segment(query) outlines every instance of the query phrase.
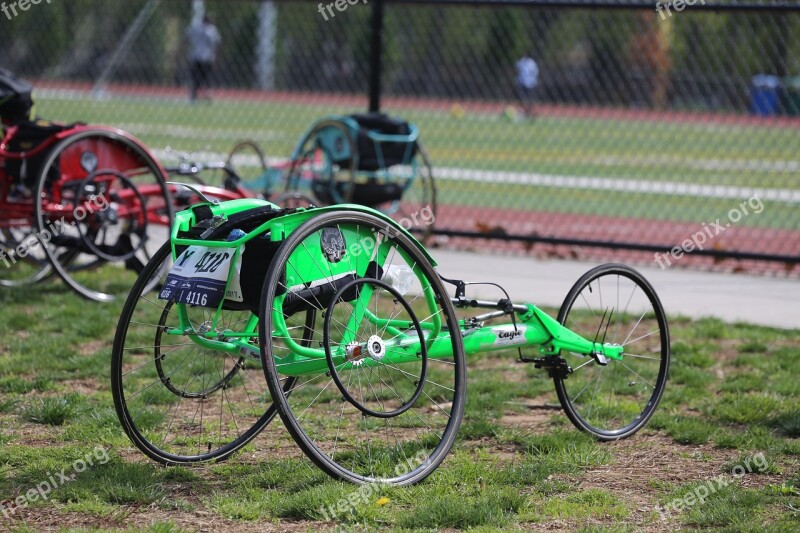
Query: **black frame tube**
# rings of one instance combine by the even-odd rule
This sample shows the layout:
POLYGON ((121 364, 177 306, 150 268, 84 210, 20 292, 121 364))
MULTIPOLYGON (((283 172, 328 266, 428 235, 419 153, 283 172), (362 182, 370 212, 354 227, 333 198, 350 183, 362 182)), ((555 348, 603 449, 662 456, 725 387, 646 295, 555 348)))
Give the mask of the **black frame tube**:
MULTIPOLYGON (((384 0, 388 3, 395 4, 437 5, 447 5, 467 7, 471 6, 524 7, 551 8, 602 9, 655 10, 657 4, 670 4, 670 0, 657 1, 653 0, 640 1, 610 0, 384 0)), ((800 4, 791 2, 787 0, 775 0, 769 3, 750 0, 741 2, 696 3, 690 7, 695 11, 769 11, 800 12, 800 4)))
MULTIPOLYGON (((545 237, 507 234, 497 235, 475 232, 440 229, 434 229, 432 234, 453 237, 461 237, 473 239, 486 239, 528 243, 542 243, 558 245, 566 245, 650 252, 668 253, 674 248, 661 245, 612 241, 573 239, 569 238, 545 237)), ((684 252, 684 256, 707 256, 722 259, 733 259, 791 263, 793 264, 800 263, 800 255, 794 256, 790 255, 770 254, 740 251, 708 250, 694 250, 690 252, 684 252)))
POLYGON ((383 0, 373 0, 372 6, 371 29, 371 49, 370 62, 369 85, 369 112, 380 112, 382 64, 382 50, 383 28, 384 13, 383 6, 383 0))

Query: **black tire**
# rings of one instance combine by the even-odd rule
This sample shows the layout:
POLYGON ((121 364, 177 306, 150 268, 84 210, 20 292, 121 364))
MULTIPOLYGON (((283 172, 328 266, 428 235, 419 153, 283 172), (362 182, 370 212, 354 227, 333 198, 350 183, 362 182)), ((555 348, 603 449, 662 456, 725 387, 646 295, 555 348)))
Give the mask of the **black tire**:
POLYGON ((45 253, 38 245, 28 249, 28 254, 23 258, 16 256, 16 248, 23 243, 29 244, 37 241, 33 235, 34 231, 30 226, 20 227, 10 227, 0 229, 0 251, 3 259, 0 263, 0 287, 16 288, 42 282, 50 278, 55 274, 45 253))
MULTIPOLYGON (((262 361, 269 388, 284 424, 307 457, 329 475, 353 483, 381 482, 401 486, 417 483, 432 473, 445 458, 455 439, 463 415, 466 385, 466 376, 463 347, 460 336, 448 336, 445 331, 459 331, 457 317, 440 279, 418 244, 379 218, 369 214, 339 211, 321 214, 305 222, 284 241, 272 262, 262 290, 260 331, 262 361), (387 359, 371 361, 363 365, 340 364, 338 369, 342 383, 349 379, 354 387, 357 379, 361 398, 373 395, 382 412, 391 413, 390 402, 396 401, 393 394, 406 401, 412 394, 400 395, 396 391, 418 385, 409 376, 424 376, 424 387, 415 404, 397 410, 397 416, 371 417, 348 401, 334 384, 324 356, 307 364, 323 363, 323 367, 300 377, 290 397, 283 386, 280 361, 292 352, 288 340, 264 336, 275 329, 274 318, 289 313, 286 302, 293 301, 295 306, 326 309, 343 283, 316 261, 318 289, 306 288, 311 278, 300 275, 295 262, 308 251, 313 257, 320 252, 319 261, 342 264, 337 270, 345 269, 344 279, 351 279, 399 276, 403 266, 414 266, 417 274, 411 273, 405 291, 416 296, 407 298, 408 305, 413 306, 421 323, 439 317, 447 355, 403 362, 403 370, 387 359), (325 230, 342 235, 341 250, 331 250, 321 238, 325 230), (370 252, 361 259, 355 259, 378 244, 386 251, 386 260, 376 268, 370 252), (370 424, 380 427, 364 441, 360 426, 363 421, 365 434, 370 424), (422 287, 430 287, 432 298, 420 299, 422 287), (418 371, 418 364, 427 365, 426 374, 418 371), (276 304, 284 313, 271 311, 276 304), (276 302, 276 296, 283 298, 283 303, 276 302), (362 379, 370 381, 364 389, 362 379)), ((392 313, 397 302, 375 298, 376 313, 392 313)), ((384 330, 386 346, 398 348, 390 342, 401 334, 384 330)), ((311 338, 317 347, 325 334, 318 328, 311 338)), ((426 338, 428 350, 434 339, 426 338)))
POLYGON ((293 158, 290 163, 286 181, 286 192, 299 192, 304 193, 310 188, 317 205, 331 205, 351 202, 356 178, 356 167, 357 147, 349 129, 342 122, 334 120, 324 120, 315 125, 311 131, 301 140, 294 152, 293 158), (349 158, 338 160, 335 154, 319 140, 321 135, 336 135, 341 145, 334 147, 349 153, 349 158))
POLYGON ((574 371, 565 378, 554 374, 555 387, 560 402, 570 420, 580 429, 592 434, 601 440, 616 440, 630 436, 643 427, 651 417, 661 398, 666 384, 670 359, 670 350, 668 324, 660 301, 653 288, 638 271, 621 264, 605 264, 597 267, 584 274, 574 285, 563 302, 558 315, 558 322, 585 337, 622 345, 624 349, 622 360, 609 358, 605 366, 590 357, 562 351, 561 356, 574 371))
POLYGON ((391 205, 377 208, 389 215, 411 231, 421 242, 428 243, 434 230, 437 216, 437 191, 433 174, 433 168, 426 150, 421 144, 417 142, 416 166, 417 170, 416 175, 411 178, 403 195, 397 206, 391 205))
POLYGON ((245 182, 254 182, 267 171, 268 165, 265 153, 262 149, 255 141, 249 140, 238 141, 229 154, 226 161, 227 166, 234 171, 235 174, 245 182), (255 172, 245 172, 241 170, 245 165, 242 164, 240 159, 249 152, 253 153, 250 155, 255 156, 258 170, 255 172))
POLYGON ((168 238, 174 209, 162 169, 149 153, 137 143, 122 135, 110 131, 89 129, 81 131, 62 140, 50 151, 40 173, 36 195, 35 210, 36 229, 53 233, 51 228, 61 228, 49 244, 43 247, 55 271, 72 289, 85 298, 97 301, 111 301, 119 294, 126 292, 160 244, 168 238), (86 188, 102 181, 107 184, 102 194, 108 203, 107 211, 92 213, 81 220, 70 220, 75 208, 90 198, 86 188), (127 272, 113 278, 98 276, 88 271, 102 265, 115 256, 124 261, 127 272), (108 231, 110 241, 102 243, 103 249, 120 251, 97 256, 85 242, 87 233, 102 231, 104 240, 108 231), (136 217, 136 213, 124 220, 125 227, 107 213, 127 210, 133 211, 139 208, 145 231, 136 231, 130 224, 136 217), (136 163, 135 167, 124 171, 112 167, 117 155, 136 163), (61 167, 67 163, 77 173, 74 158, 79 158, 84 175, 62 175, 61 167), (122 201, 119 192, 132 187, 135 192, 122 201), (46 212, 44 206, 58 203, 63 210, 46 212), (83 157, 87 154, 92 155, 86 160, 94 163, 94 168, 85 168, 83 157), (60 216, 67 212, 67 223, 59 225, 60 216), (149 193, 145 198, 139 192, 142 187, 148 187, 149 193), (149 215, 160 220, 146 222, 149 215), (124 185, 114 186, 122 178, 124 185), (103 149, 93 153, 98 145, 103 149), (64 248, 74 253, 64 254, 64 248), (146 202, 145 206, 140 205, 143 198, 146 202))
MULTIPOLYGON (((224 460, 251 441, 266 427, 276 414, 274 404, 270 400, 258 359, 251 359, 211 350, 199 349, 187 336, 167 336, 165 327, 178 324, 173 305, 146 294, 145 289, 154 283, 163 284, 162 272, 172 263, 171 246, 167 243, 158 250, 137 280, 126 302, 119 320, 113 345, 111 380, 115 409, 124 430, 134 444, 148 457, 163 464, 185 464, 224 460), (172 344, 165 344, 169 339, 175 339, 172 344)), ((206 324, 215 310, 186 306, 191 324, 206 324)), ((224 311, 218 330, 224 330, 224 326, 237 323, 239 317, 250 317, 250 311, 224 311)))
POLYGON ((307 208, 315 205, 315 201, 310 197, 302 193, 294 191, 296 192, 285 192, 273 198, 268 199, 270 202, 280 207, 289 209, 296 208, 307 208))

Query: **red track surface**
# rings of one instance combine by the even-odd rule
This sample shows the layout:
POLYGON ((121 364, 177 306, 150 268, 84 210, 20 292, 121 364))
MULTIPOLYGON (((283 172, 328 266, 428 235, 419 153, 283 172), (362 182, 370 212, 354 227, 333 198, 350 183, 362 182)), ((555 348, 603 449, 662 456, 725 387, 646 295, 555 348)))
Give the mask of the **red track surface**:
MULTIPOLYGON (((711 113, 640 110, 636 109, 554 105, 537 105, 535 111, 538 115, 577 118, 682 123, 696 123, 726 125, 741 125, 792 128, 800 128, 800 117, 762 117, 729 113, 711 113)), ((367 109, 367 96, 295 92, 224 89, 215 89, 212 96, 218 100, 324 105, 367 109)), ((383 106, 393 111, 403 109, 449 111, 455 105, 459 105, 466 111, 471 113, 500 114, 510 102, 495 102, 443 99, 399 97, 383 97, 382 102, 383 106)), ((108 93, 123 96, 186 99, 186 89, 178 87, 120 84, 109 84, 105 89, 108 93)), ((68 90, 90 93, 93 85, 86 82, 75 82, 44 80, 36 80, 33 85, 38 88, 68 90)))
MULTIPOLYGON (((624 243, 645 243, 672 249, 703 230, 703 225, 694 223, 625 218, 608 216, 534 212, 518 210, 449 205, 439 206, 437 217, 437 229, 477 232, 495 235, 505 234, 583 240, 608 241, 624 243)), ((800 258, 800 228, 793 230, 747 227, 734 225, 706 240, 702 247, 707 250, 730 251, 795 256, 800 258)), ((439 237, 438 244, 465 249, 477 249, 488 248, 494 251, 516 252, 525 251, 548 257, 607 259, 611 256, 608 249, 546 244, 542 243, 530 244, 493 239, 484 241, 462 238, 439 237)), ((724 270, 769 272, 777 274, 800 274, 800 265, 788 265, 759 261, 721 260, 710 257, 684 256, 679 259, 670 259, 674 266, 704 267, 724 270)), ((614 260, 625 260, 657 266, 653 252, 614 250, 614 260)))
MULTIPOLYGON (((675 247, 702 229, 700 225, 691 223, 577 214, 550 213, 450 205, 439 207, 437 225, 440 229, 533 236, 654 244, 675 247)), ((538 105, 536 111, 538 115, 591 119, 734 125, 787 128, 800 128, 800 117, 760 117, 736 114, 680 112, 568 106, 538 105)), ((608 249, 559 245, 515 243, 496 239, 484 241, 462 238, 440 238, 437 244, 469 249, 489 248, 493 251, 530 251, 544 256, 595 259, 630 260, 655 265, 653 253, 616 250, 611 253, 608 249)), ((705 243, 706 249, 800 256, 800 230, 782 230, 733 226, 705 243)), ((324 105, 357 108, 367 108, 366 96, 222 89, 213 91, 216 100, 324 105)), ((404 109, 449 111, 454 105, 460 105, 466 112, 493 114, 501 113, 508 102, 480 102, 432 99, 385 97, 382 104, 393 111, 404 109)), ((739 271, 764 271, 779 274, 800 274, 800 265, 768 263, 759 261, 717 260, 711 257, 685 256, 672 263, 676 265, 739 271)), ((107 91, 117 96, 145 97, 182 99, 186 97, 185 89, 178 87, 123 85, 112 84, 106 87, 107 91)), ((88 83, 42 81, 34 83, 39 88, 69 90, 89 93, 93 87, 88 83)))

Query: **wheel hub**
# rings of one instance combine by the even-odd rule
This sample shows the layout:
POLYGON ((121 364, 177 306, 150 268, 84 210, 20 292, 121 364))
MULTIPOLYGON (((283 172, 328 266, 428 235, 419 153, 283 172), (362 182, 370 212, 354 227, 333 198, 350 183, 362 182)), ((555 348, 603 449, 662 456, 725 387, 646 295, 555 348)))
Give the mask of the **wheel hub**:
POLYGON ((95 214, 95 217, 97 221, 104 225, 116 225, 119 221, 119 217, 118 208, 115 204, 95 214))
POLYGON ((346 360, 356 365, 360 365, 364 357, 364 351, 362 345, 356 342, 352 342, 346 346, 346 360))
POLYGON ((213 327, 213 322, 211 321, 206 321, 204 322, 198 326, 197 330, 199 334, 204 335, 205 335, 213 330, 212 325, 213 327))
POLYGON ((386 350, 384 341, 377 335, 373 335, 368 338, 367 344, 367 351, 370 357, 375 360, 378 361, 382 360, 385 356, 386 350))

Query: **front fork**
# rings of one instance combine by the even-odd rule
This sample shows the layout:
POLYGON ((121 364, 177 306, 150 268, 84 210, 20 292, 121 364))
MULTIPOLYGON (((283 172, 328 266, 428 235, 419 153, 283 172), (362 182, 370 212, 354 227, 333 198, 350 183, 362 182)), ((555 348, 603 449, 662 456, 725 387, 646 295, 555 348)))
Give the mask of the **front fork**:
POLYGON ((463 321, 463 337, 466 353, 492 351, 507 348, 538 345, 541 354, 546 358, 558 358, 562 350, 593 357, 599 364, 604 365, 611 359, 622 360, 623 346, 598 340, 600 335, 605 336, 605 332, 600 329, 594 339, 590 340, 561 325, 557 320, 532 304, 507 304, 507 308, 503 306, 503 301, 499 302, 453 299, 457 307, 475 307, 495 310, 463 321), (516 320, 510 323, 484 326, 482 322, 510 315, 513 313, 516 320))
MULTIPOLYGON (((530 315, 529 321, 536 320, 547 331, 551 338, 549 341, 542 342, 539 349, 543 356, 559 356, 561 350, 593 357, 599 364, 606 365, 609 359, 622 360, 624 347, 615 343, 607 343, 597 338, 601 335, 606 337, 602 327, 598 329, 594 339, 590 340, 576 333, 562 325, 556 320, 533 305, 529 305, 530 315)), ((609 315, 608 322, 612 319, 609 315)))

